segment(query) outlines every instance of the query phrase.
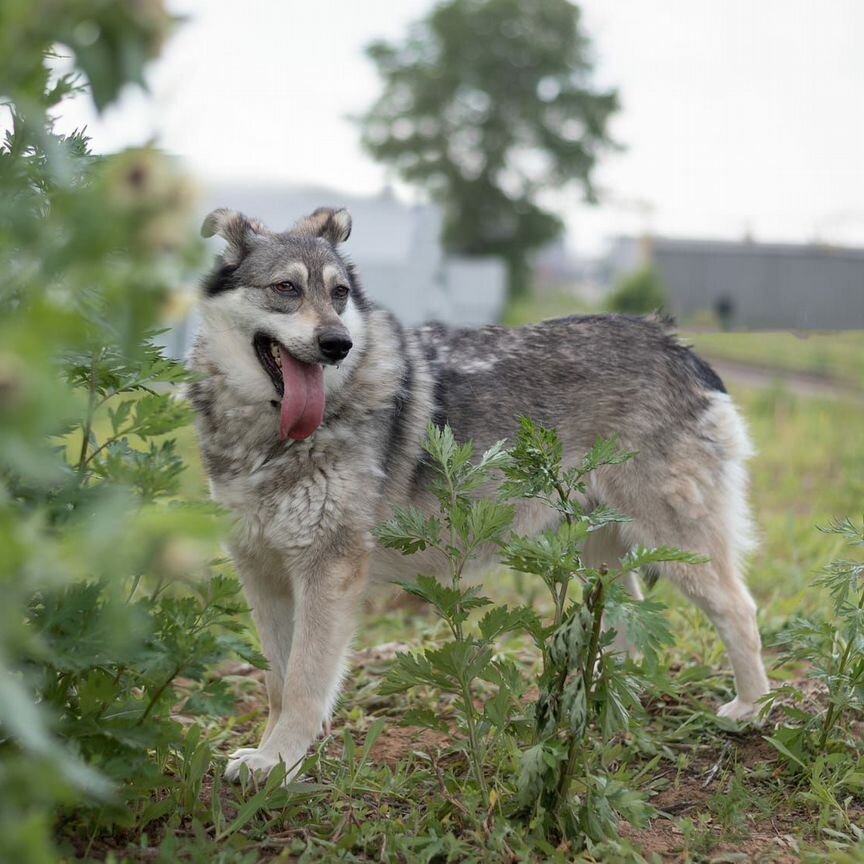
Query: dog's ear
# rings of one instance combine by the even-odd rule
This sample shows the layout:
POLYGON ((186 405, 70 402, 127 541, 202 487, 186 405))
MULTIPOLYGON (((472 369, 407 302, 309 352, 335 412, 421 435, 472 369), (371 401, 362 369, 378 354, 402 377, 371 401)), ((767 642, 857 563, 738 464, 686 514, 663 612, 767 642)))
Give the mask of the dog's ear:
POLYGON ((290 233, 321 237, 327 240, 334 246, 348 239, 350 235, 352 226, 351 216, 345 208, 335 208, 321 207, 308 216, 300 220, 291 228, 290 233))
POLYGON ((217 235, 226 240, 228 244, 225 255, 226 259, 238 261, 249 251, 251 238, 255 235, 260 235, 269 233, 265 225, 257 219, 252 219, 239 212, 224 208, 220 208, 211 212, 204 220, 201 230, 201 235, 206 238, 217 235))

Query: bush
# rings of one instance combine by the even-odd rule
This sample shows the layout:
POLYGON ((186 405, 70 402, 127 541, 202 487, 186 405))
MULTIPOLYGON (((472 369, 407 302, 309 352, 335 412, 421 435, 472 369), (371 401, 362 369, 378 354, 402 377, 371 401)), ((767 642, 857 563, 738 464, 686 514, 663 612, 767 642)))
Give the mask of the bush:
POLYGON ((142 62, 155 53, 170 22, 158 4, 63 3, 51 16, 30 1, 3 3, 0 24, 6 44, 18 46, 0 58, 0 93, 9 106, 12 123, 0 147, 0 565, 0 846, 6 859, 24 863, 54 860, 53 837, 58 828, 92 839, 108 824, 143 825, 184 804, 187 793, 174 780, 192 756, 206 767, 210 750, 199 745, 193 714, 226 709, 225 686, 207 670, 234 652, 261 662, 242 637, 237 582, 208 563, 219 523, 210 504, 179 503, 174 498, 183 464, 171 435, 189 422, 189 412, 170 392, 188 375, 152 345, 153 328, 169 292, 199 261, 201 251, 190 222, 188 185, 158 152, 146 148, 100 159, 90 154, 85 134, 58 135, 51 119, 61 101, 80 85, 79 71, 57 77, 48 70, 54 44, 71 45, 100 108, 109 103, 127 82, 140 80, 142 62), (92 45, 78 45, 84 21, 100 38, 92 45), (178 702, 189 720, 183 725, 175 714, 178 702))
POLYGON ((645 267, 621 279, 609 299, 609 309, 614 312, 629 314, 644 314, 656 311, 665 304, 665 290, 662 279, 657 271, 651 267, 645 267))
MULTIPOLYGON (((861 828, 855 824, 854 801, 864 795, 864 747, 860 727, 864 719, 864 563, 859 558, 833 561, 814 581, 814 589, 826 589, 830 595, 834 613, 820 621, 797 616, 776 636, 775 643, 782 651, 782 663, 806 663, 807 676, 824 694, 824 699, 814 704, 810 694, 797 684, 787 684, 773 691, 766 700, 767 706, 778 704, 784 720, 768 740, 778 751, 790 773, 803 783, 802 799, 819 808, 820 827, 839 832, 850 832, 844 839, 864 840, 861 828)), ((825 530, 846 539, 850 547, 864 550, 864 519, 860 525, 847 519, 836 521, 825 530)))

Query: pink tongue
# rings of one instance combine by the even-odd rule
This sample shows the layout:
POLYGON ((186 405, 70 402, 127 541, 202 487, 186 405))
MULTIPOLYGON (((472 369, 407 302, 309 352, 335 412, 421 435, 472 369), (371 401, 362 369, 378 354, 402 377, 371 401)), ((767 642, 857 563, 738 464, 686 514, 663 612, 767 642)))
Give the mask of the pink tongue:
POLYGON ((280 345, 284 393, 281 405, 280 436, 282 440, 289 438, 299 441, 306 439, 319 427, 323 419, 325 403, 322 365, 304 363, 293 357, 280 345))

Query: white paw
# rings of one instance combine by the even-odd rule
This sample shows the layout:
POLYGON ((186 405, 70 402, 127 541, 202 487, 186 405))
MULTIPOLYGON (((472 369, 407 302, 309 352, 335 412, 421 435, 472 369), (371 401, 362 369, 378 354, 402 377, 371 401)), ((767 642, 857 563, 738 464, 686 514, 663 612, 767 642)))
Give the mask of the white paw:
POLYGON ((258 749, 257 747, 245 747, 243 748, 239 748, 232 753, 229 758, 231 760, 238 760, 242 756, 253 753, 256 753, 258 749))
POLYGON ((286 767, 286 775, 283 782, 289 782, 299 770, 301 761, 305 751, 297 753, 297 748, 284 748, 283 752, 267 747, 262 748, 241 748, 232 754, 226 767, 224 776, 230 782, 240 782, 242 765, 247 766, 250 776, 259 781, 266 780, 272 770, 282 762, 286 767))
POLYGON ((759 706, 751 702, 744 701, 737 697, 736 698, 720 707, 717 712, 718 716, 736 721, 749 720, 758 720, 758 716, 759 706))

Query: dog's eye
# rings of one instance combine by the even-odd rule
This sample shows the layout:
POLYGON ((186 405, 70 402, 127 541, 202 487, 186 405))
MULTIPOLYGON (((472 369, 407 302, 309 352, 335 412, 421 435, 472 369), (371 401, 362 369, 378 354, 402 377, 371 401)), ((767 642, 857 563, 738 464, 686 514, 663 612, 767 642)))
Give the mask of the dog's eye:
POLYGON ((283 281, 272 285, 271 288, 280 294, 288 296, 299 296, 300 290, 292 281, 283 281))
POLYGON ((334 299, 341 300, 347 298, 350 292, 348 287, 343 285, 338 285, 333 288, 332 294, 334 299))

